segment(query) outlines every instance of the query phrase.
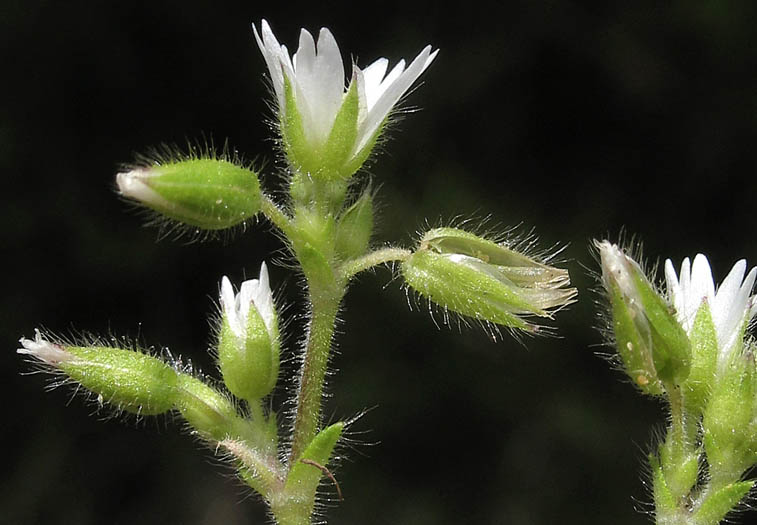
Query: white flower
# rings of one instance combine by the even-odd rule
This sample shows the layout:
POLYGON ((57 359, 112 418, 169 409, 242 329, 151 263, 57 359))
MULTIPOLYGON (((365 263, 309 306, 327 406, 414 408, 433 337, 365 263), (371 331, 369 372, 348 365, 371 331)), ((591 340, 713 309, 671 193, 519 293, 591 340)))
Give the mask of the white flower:
POLYGON ((744 277, 747 266, 746 260, 738 260, 716 291, 709 262, 704 255, 698 254, 691 265, 689 258, 685 258, 682 264, 679 278, 670 259, 665 261, 665 273, 669 298, 675 309, 678 320, 687 333, 691 333, 697 312, 704 301, 708 303, 717 335, 719 354, 721 363, 730 351, 741 335, 743 326, 757 313, 757 304, 754 296, 750 296, 757 274, 757 268, 754 268, 744 277))
POLYGON ((62 346, 48 341, 43 338, 39 330, 35 328, 35 337, 33 340, 22 338, 19 341, 23 348, 17 349, 17 353, 31 356, 46 364, 55 366, 63 362, 71 360, 74 356, 66 351, 62 346))
MULTIPOLYGON (((290 57, 287 47, 278 43, 266 20, 262 20, 260 34, 253 23, 254 34, 269 70, 282 118, 286 110, 285 77, 291 87, 301 119, 306 141, 314 148, 320 148, 326 143, 345 96, 345 72, 340 51, 331 32, 325 28, 320 29, 317 45, 312 35, 305 29, 301 30, 298 51, 290 57)), ((363 70, 354 65, 352 78, 356 85, 358 98, 357 135, 352 146, 350 158, 358 157, 364 147, 368 146, 394 106, 434 59, 438 50, 432 52, 431 46, 426 46, 407 68, 403 59, 387 74, 388 59, 379 58, 363 70)))
POLYGON ((243 282, 238 293, 235 295, 231 282, 225 275, 222 279, 220 300, 224 314, 234 335, 242 340, 246 340, 249 315, 251 308, 255 309, 262 319, 272 341, 275 339, 276 331, 275 323, 276 317, 273 298, 269 283, 269 278, 266 263, 262 262, 260 271, 259 279, 253 279, 243 282))

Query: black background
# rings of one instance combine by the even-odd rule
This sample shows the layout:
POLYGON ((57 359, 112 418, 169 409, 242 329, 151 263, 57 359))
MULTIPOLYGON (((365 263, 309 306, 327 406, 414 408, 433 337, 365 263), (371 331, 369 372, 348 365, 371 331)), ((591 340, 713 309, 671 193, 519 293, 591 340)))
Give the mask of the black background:
MULTIPOLYGON (((265 512, 223 465, 168 418, 115 421, 63 388, 45 393, 46 377, 21 375, 30 369, 14 352, 17 339, 41 325, 57 334, 115 334, 179 353, 213 373, 207 316, 213 312, 220 276, 250 277, 280 244, 264 222, 227 242, 187 243, 161 240, 114 194, 117 167, 152 146, 214 136, 259 163, 268 190, 279 184, 269 131, 264 63, 251 35, 250 23, 267 17, 280 40, 294 49, 299 28, 330 27, 346 58, 365 66, 379 56, 412 58, 428 42, 442 50, 406 103, 419 108, 391 131, 391 141, 369 171, 380 188, 377 245, 390 241, 409 247, 424 224, 447 224, 457 217, 537 231, 542 247, 560 242, 581 300, 556 319, 559 337, 491 342, 480 329, 437 328, 423 307, 409 312, 401 285, 385 269, 358 279, 347 297, 325 412, 329 419, 349 418, 373 406, 354 426, 337 475, 346 499, 328 510, 330 524, 593 524, 645 522, 648 498, 641 465, 664 415, 658 403, 640 396, 596 354, 601 348, 590 239, 636 233, 651 261, 707 253, 719 280, 739 257, 757 263, 754 204, 757 131, 757 3, 745 2, 580 2, 539 0, 493 4, 349 3, 265 3, 225 1, 27 2, 5 0, 0 5, 0 153, 3 273, 0 325, 4 459, 0 487, 0 508, 7 523, 265 523, 265 512)), ((291 317, 302 313, 296 277, 280 266, 270 269, 291 317)), ((288 333, 298 334, 303 321, 294 320, 288 333)), ((291 335, 286 349, 290 357, 298 337, 291 335)))

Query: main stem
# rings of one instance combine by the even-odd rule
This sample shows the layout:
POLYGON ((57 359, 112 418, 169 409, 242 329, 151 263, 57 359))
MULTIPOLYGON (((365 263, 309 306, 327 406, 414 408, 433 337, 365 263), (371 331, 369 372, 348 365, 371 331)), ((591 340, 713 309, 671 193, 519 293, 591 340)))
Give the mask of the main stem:
POLYGON ((344 292, 332 290, 329 294, 313 288, 314 284, 310 283, 311 288, 309 294, 311 317, 301 371, 290 461, 290 468, 297 460, 316 434, 320 423, 321 403, 324 383, 338 309, 344 292))

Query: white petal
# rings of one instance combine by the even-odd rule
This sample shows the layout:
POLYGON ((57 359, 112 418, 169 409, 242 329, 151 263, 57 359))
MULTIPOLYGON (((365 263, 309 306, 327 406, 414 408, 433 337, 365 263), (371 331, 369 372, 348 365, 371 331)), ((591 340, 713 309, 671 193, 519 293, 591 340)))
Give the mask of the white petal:
POLYGON ((691 276, 689 282, 685 285, 684 292, 684 300, 683 311, 678 315, 682 317, 681 322, 684 328, 687 332, 691 330, 697 312, 701 306, 702 302, 706 300, 712 306, 714 299, 714 284, 710 266, 706 257, 701 254, 697 254, 694 259, 691 269, 691 276))
POLYGON ((666 286, 668 293, 668 297, 670 302, 674 307, 677 313, 681 309, 680 304, 682 303, 681 288, 675 269, 671 260, 666 259, 664 269, 666 281, 666 286))
MULTIPOLYGON (((354 153, 358 152, 368 143, 394 106, 428 66, 439 51, 431 52, 431 46, 426 46, 406 70, 402 71, 396 78, 392 76, 397 67, 387 77, 391 82, 384 81, 382 85, 383 93, 379 96, 374 105, 369 107, 365 120, 361 123, 358 133, 359 140, 357 142, 354 153)), ((371 98, 366 92, 366 99, 371 98)))
MULTIPOLYGON (((731 311, 737 306, 734 302, 738 294, 741 287, 746 269, 746 261, 742 259, 736 263, 718 288, 716 295, 711 305, 713 321, 715 324, 716 328, 724 323, 728 324, 727 319, 731 317, 731 311)), ((744 304, 741 308, 743 314, 744 304)))
MULTIPOLYGON (((337 113, 341 105, 344 92, 344 67, 338 46, 333 36, 328 29, 324 28, 320 31, 317 47, 311 34, 303 29, 300 35, 299 47, 296 56, 295 72, 298 85, 307 103, 309 114, 308 125, 305 130, 309 140, 313 141, 317 144, 322 144, 327 139, 337 113)), ((300 99, 297 99, 298 110, 300 105, 300 99)))
POLYGON ((255 38, 262 53, 270 74, 272 82, 280 108, 284 107, 284 82, 280 59, 282 48, 271 30, 267 22, 264 18, 261 22, 262 39, 257 30, 256 25, 252 25, 255 38))
POLYGON ((720 299, 721 291, 725 293, 722 302, 717 310, 718 314, 717 318, 713 315, 718 336, 719 349, 721 357, 725 358, 741 334, 743 323, 748 322, 751 311, 750 294, 757 276, 757 269, 752 269, 741 284, 747 262, 741 259, 733 268, 719 289, 716 301, 720 299))
MULTIPOLYGON (((381 85, 387 70, 388 62, 387 58, 379 58, 363 70, 365 85, 367 108, 371 108, 386 88, 387 84, 382 88, 381 85)), ((404 69, 404 61, 401 62, 404 69)))
POLYGON ((274 337, 275 309, 272 292, 270 287, 268 271, 264 261, 261 265, 259 280, 254 294, 252 300, 258 312, 262 318, 271 337, 274 337))
POLYGON ((66 351, 62 346, 50 342, 42 338, 41 332, 37 329, 35 331, 35 339, 33 340, 22 338, 18 341, 22 344, 22 348, 17 349, 17 353, 31 356, 49 365, 54 365, 73 359, 75 356, 66 351))
POLYGON ((223 276, 221 284, 220 300, 223 310, 223 314, 225 315, 230 328, 237 337, 243 336, 244 332, 244 326, 239 318, 237 304, 237 300, 231 283, 227 276, 223 276))

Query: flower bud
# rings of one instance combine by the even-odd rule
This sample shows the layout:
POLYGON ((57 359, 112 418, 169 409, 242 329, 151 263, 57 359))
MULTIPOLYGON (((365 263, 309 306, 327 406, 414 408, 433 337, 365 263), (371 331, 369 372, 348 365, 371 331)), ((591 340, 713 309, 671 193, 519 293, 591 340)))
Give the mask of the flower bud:
POLYGON ((515 328, 534 331, 535 327, 523 318, 528 314, 543 317, 551 317, 551 312, 573 302, 577 293, 576 289, 570 287, 568 271, 546 265, 508 247, 464 231, 452 228, 432 229, 423 236, 418 250, 402 263, 402 273, 409 287, 444 308, 473 318, 515 328))
POLYGON ((373 228, 373 203, 370 190, 366 190, 355 203, 342 213, 337 223, 336 244, 336 252, 342 260, 348 260, 365 254, 368 248, 373 228))
POLYGON ((248 400, 257 400, 269 394, 273 389, 277 381, 279 366, 279 342, 277 318, 266 265, 262 262, 259 279, 244 281, 238 294, 234 294, 229 278, 223 277, 220 297, 223 313, 218 345, 218 360, 225 384, 235 396, 248 400))
POLYGON ((29 355, 46 364, 55 367, 102 399, 126 411, 143 415, 154 415, 171 410, 177 397, 176 387, 177 373, 173 368, 158 358, 136 351, 100 346, 73 346, 56 344, 43 339, 38 330, 34 340, 20 339, 23 348, 18 349, 18 353, 29 355))
POLYGON ((619 353, 630 377, 643 391, 654 394, 661 393, 658 380, 663 382, 672 381, 680 385, 689 374, 691 357, 690 343, 687 335, 677 320, 671 308, 649 282, 636 262, 625 254, 615 245, 603 241, 596 243, 601 259, 603 284, 609 295, 613 319, 613 328, 619 353))
POLYGON ((169 218, 188 225, 209 230, 225 229, 241 223, 260 212, 262 194, 257 173, 222 159, 206 158, 194 158, 186 160, 166 162, 117 174, 117 182, 120 193, 169 218))

